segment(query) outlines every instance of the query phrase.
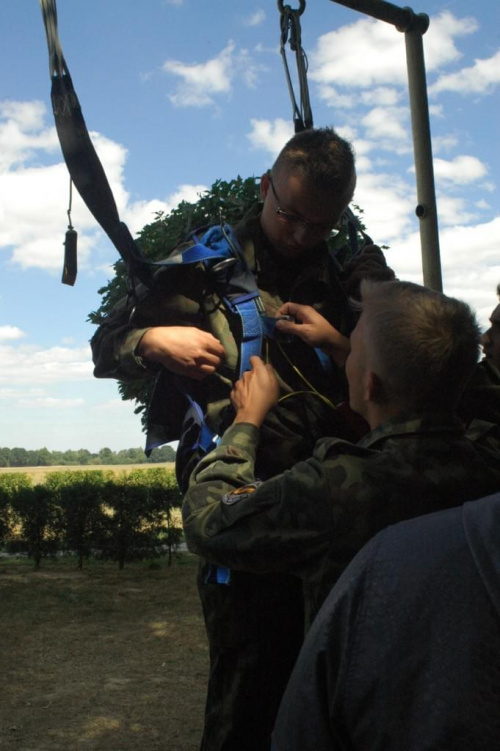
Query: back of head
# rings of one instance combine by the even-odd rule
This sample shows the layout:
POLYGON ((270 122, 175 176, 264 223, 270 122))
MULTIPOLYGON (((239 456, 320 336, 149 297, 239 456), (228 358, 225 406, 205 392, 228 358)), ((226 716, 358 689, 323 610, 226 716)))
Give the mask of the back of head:
POLYGON ((274 175, 284 169, 297 173, 309 180, 316 190, 335 197, 345 208, 352 198, 356 183, 356 179, 354 153, 351 145, 331 128, 321 128, 305 130, 297 134, 288 141, 278 156, 273 166, 272 171, 274 175))
POLYGON ((361 287, 361 304, 367 333, 366 337, 371 366, 383 384, 387 399, 405 409, 416 411, 455 408, 461 395, 477 364, 480 351, 480 330, 474 313, 466 303, 413 283, 396 281, 379 283, 363 280, 361 287))

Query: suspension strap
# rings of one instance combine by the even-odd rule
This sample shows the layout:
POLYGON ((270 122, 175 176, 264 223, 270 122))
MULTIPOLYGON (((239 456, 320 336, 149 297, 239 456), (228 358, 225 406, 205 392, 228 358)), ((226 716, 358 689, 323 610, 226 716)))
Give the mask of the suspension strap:
MULTIPOLYGON (((63 155, 72 180, 83 200, 91 212, 113 243, 128 267, 129 276, 136 276, 148 287, 150 283, 151 272, 126 225, 120 220, 113 195, 102 165, 96 153, 88 132, 81 109, 63 53, 58 33, 56 0, 40 0, 47 40, 49 59, 49 67, 52 84, 51 97, 55 123, 63 155)), ((76 273, 76 254, 74 260, 76 273)))
POLYGON ((299 0, 299 9, 292 9, 290 5, 284 5, 282 0, 278 0, 278 7, 280 14, 281 41, 280 49, 293 110, 293 119, 296 133, 313 127, 313 117, 310 102, 307 78, 308 63, 306 54, 302 46, 300 18, 305 9, 306 0, 299 0), (290 48, 296 55, 297 72, 300 92, 300 107, 297 103, 295 96, 289 68, 287 62, 285 46, 289 38, 290 48))

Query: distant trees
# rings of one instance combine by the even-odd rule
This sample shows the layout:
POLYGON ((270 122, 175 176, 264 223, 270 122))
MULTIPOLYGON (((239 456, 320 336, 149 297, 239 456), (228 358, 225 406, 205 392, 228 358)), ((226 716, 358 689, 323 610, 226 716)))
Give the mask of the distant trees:
POLYGON ((164 446, 158 449, 154 449, 150 457, 146 457, 142 448, 136 448, 126 449, 115 452, 106 447, 102 449, 97 453, 92 453, 86 449, 59 451, 50 451, 46 448, 32 450, 16 447, 12 448, 0 447, 0 467, 68 466, 108 465, 153 464, 169 463, 175 461, 175 450, 170 446, 164 446))

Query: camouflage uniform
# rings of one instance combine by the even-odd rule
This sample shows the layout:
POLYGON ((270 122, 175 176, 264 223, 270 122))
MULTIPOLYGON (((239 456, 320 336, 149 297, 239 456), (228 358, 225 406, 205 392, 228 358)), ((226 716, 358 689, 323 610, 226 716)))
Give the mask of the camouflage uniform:
POLYGON ((483 359, 477 366, 475 372, 463 394, 458 409, 459 415, 467 426, 474 419, 485 420, 500 425, 500 372, 489 360, 483 359))
MULTIPOLYGON (((208 568, 201 563, 199 586, 209 641, 211 661, 203 750, 212 751, 268 751, 276 709, 304 637, 301 583, 286 571, 271 576, 234 572, 229 587, 206 581, 208 568)), ((160 371, 148 416, 153 433, 168 441, 179 437, 182 400, 177 391, 172 399, 175 377, 166 370, 147 366, 134 352, 148 326, 191 325, 210 331, 222 342, 227 355, 218 372, 201 382, 192 382, 192 393, 205 412, 207 424, 221 436, 234 417, 228 395, 239 373, 241 324, 238 316, 228 312, 212 287, 206 270, 200 265, 190 270, 175 268, 157 274, 155 287, 147 295, 139 289, 139 301, 131 321, 122 306, 102 325, 92 340, 96 376, 135 380, 154 370, 160 371)), ((350 440, 359 437, 359 425, 353 427, 321 397, 336 403, 346 398, 347 388, 343 372, 332 366, 327 373, 309 346, 296 338, 289 342, 266 341, 263 357, 276 368, 285 400, 270 413, 262 430, 256 461, 259 477, 268 478, 311 455, 317 438, 331 434, 350 440)), ((323 242, 297 261, 282 258, 270 247, 261 229, 257 207, 234 229, 248 265, 254 273, 267 314, 273 316, 282 304, 288 300, 313 306, 344 334, 349 333, 353 323, 346 293, 338 270, 323 242)), ((380 252, 375 272, 391 278, 393 274, 380 252)), ((371 255, 369 272, 373 272, 371 255)))
POLYGON ((368 540, 388 525, 427 513, 454 506, 492 493, 500 488, 500 454, 495 443, 497 427, 483 422, 481 439, 474 443, 466 437, 462 423, 453 416, 433 413, 420 418, 392 419, 362 438, 356 445, 334 438, 319 440, 312 458, 261 484, 256 483, 254 465, 260 432, 253 425, 237 423, 226 432, 219 447, 201 461, 193 474, 183 505, 184 528, 189 548, 220 564, 252 571, 289 571, 302 578, 307 588, 310 619, 314 616, 331 587, 347 564, 368 540))

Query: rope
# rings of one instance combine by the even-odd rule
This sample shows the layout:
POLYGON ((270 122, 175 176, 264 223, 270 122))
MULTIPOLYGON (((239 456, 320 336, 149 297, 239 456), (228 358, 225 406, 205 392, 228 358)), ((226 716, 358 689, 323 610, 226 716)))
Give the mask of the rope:
POLYGON ((293 118, 296 133, 313 127, 313 117, 310 102, 307 78, 308 63, 306 54, 302 46, 300 18, 305 9, 305 0, 300 0, 299 9, 292 9, 290 5, 284 6, 283 0, 278 0, 278 7, 280 14, 280 22, 281 36, 280 51, 283 61, 288 88, 292 104, 293 118), (286 45, 289 39, 290 49, 296 54, 297 73, 300 92, 300 107, 296 100, 286 55, 286 45))

